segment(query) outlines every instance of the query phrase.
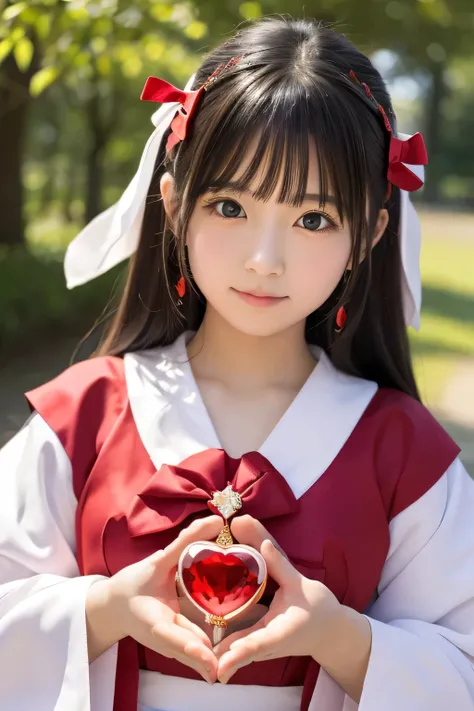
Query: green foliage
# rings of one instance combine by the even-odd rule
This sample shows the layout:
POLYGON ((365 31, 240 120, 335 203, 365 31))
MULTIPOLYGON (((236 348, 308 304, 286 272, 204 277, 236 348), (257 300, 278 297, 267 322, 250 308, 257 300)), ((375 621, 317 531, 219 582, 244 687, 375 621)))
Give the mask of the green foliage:
POLYGON ((21 37, 16 43, 13 51, 15 60, 21 72, 26 72, 30 66, 34 53, 34 45, 28 37, 21 37))
POLYGON ((14 45, 11 39, 12 38, 7 38, 0 42, 0 62, 2 62, 10 53, 13 48, 14 45))
POLYGON ((35 73, 30 84, 30 91, 33 96, 38 96, 50 85, 54 82, 58 75, 59 71, 57 67, 52 66, 48 66, 35 73))
POLYGON ((263 14, 262 9, 260 3, 256 2, 244 2, 239 6, 239 11, 243 18, 248 20, 261 17, 263 14))
POLYGON ((4 356, 11 350, 31 345, 35 338, 53 334, 57 338, 89 329, 100 316, 103 310, 107 305, 117 278, 116 270, 84 286, 72 291, 66 289, 60 255, 36 255, 24 249, 4 250, 0 253, 0 351, 4 356))
POLYGON ((12 52, 20 71, 25 72, 31 64, 36 44, 41 61, 41 67, 31 80, 30 89, 33 96, 38 96, 59 77, 73 84, 93 79, 98 74, 104 77, 116 76, 137 77, 143 70, 144 61, 157 53, 157 46, 178 42, 184 47, 190 48, 208 34, 209 28, 200 18, 197 6, 191 2, 180 2, 139 0, 128 6, 118 0, 75 1, 59 0, 31 0, 8 5, 0 17, 0 63, 12 52))

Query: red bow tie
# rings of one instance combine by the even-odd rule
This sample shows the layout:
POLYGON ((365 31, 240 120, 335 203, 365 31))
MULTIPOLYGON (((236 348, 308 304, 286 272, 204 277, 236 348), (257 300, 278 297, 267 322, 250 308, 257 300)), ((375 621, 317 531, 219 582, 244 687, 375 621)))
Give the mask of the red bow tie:
POLYGON ((126 516, 129 534, 132 538, 159 532, 178 526, 187 518, 210 509, 213 513, 217 513, 210 501, 215 491, 222 491, 229 484, 241 495, 243 504, 240 512, 263 520, 294 513, 299 509, 298 502, 285 479, 266 458, 256 452, 247 453, 239 459, 232 458, 221 449, 209 449, 190 457, 177 466, 164 464, 150 479, 146 486, 138 495, 126 516))

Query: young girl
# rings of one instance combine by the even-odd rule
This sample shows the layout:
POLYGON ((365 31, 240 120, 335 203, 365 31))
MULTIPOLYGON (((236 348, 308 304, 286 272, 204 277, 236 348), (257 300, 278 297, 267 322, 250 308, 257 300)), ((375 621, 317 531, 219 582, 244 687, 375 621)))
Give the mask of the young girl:
POLYGON ((141 98, 162 103, 137 174, 120 201, 89 224, 70 247, 65 265, 70 287, 86 281, 133 254, 124 296, 97 358, 76 365, 27 396, 34 414, 1 453, 0 540, 0 696, 2 711, 174 711, 214 709, 292 711, 474 711, 474 486, 462 466, 454 443, 420 403, 411 367, 406 324, 417 325, 420 293, 418 223, 407 194, 421 186, 420 167, 427 162, 421 135, 401 140, 385 85, 369 60, 340 35, 309 20, 266 19, 249 26, 210 54, 184 92, 151 77, 141 98), (174 574, 180 555, 192 541, 213 541, 223 525, 210 500, 229 485, 243 503, 230 525, 234 539, 259 550, 266 560, 270 582, 263 597, 216 647, 212 645, 204 617, 178 597, 174 574))

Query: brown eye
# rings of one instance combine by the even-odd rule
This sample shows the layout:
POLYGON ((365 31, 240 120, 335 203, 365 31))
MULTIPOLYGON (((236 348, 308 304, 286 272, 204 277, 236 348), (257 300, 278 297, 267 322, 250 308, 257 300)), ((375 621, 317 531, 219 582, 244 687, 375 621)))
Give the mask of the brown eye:
POLYGON ((331 224, 328 219, 321 214, 317 212, 310 212, 303 215, 300 219, 296 224, 310 231, 319 231, 328 227, 332 225, 331 224))

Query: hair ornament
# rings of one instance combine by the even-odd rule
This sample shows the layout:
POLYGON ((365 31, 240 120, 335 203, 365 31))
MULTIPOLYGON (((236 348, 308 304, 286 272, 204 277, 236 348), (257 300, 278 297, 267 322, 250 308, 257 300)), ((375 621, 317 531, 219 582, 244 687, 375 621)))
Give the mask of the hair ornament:
POLYGON ((395 137, 390 122, 382 105, 377 102, 370 89, 366 83, 359 80, 355 73, 352 69, 348 74, 352 81, 363 88, 367 97, 382 116, 386 130, 390 133, 389 163, 387 177, 389 183, 408 192, 415 192, 424 185, 424 181, 406 165, 423 166, 428 164, 428 157, 422 134, 418 132, 405 140, 395 137))
POLYGON ((338 310, 336 316, 336 325, 335 329, 336 333, 341 333, 344 328, 347 318, 347 312, 343 305, 338 310))
POLYGON ((140 98, 145 101, 151 101, 164 104, 169 103, 176 103, 180 104, 178 111, 171 124, 171 132, 166 143, 166 151, 169 152, 178 143, 185 140, 188 134, 190 124, 202 95, 216 80, 219 75, 239 63, 241 57, 233 57, 228 63, 219 65, 198 90, 192 91, 182 91, 161 78, 149 77, 146 82, 140 98))

